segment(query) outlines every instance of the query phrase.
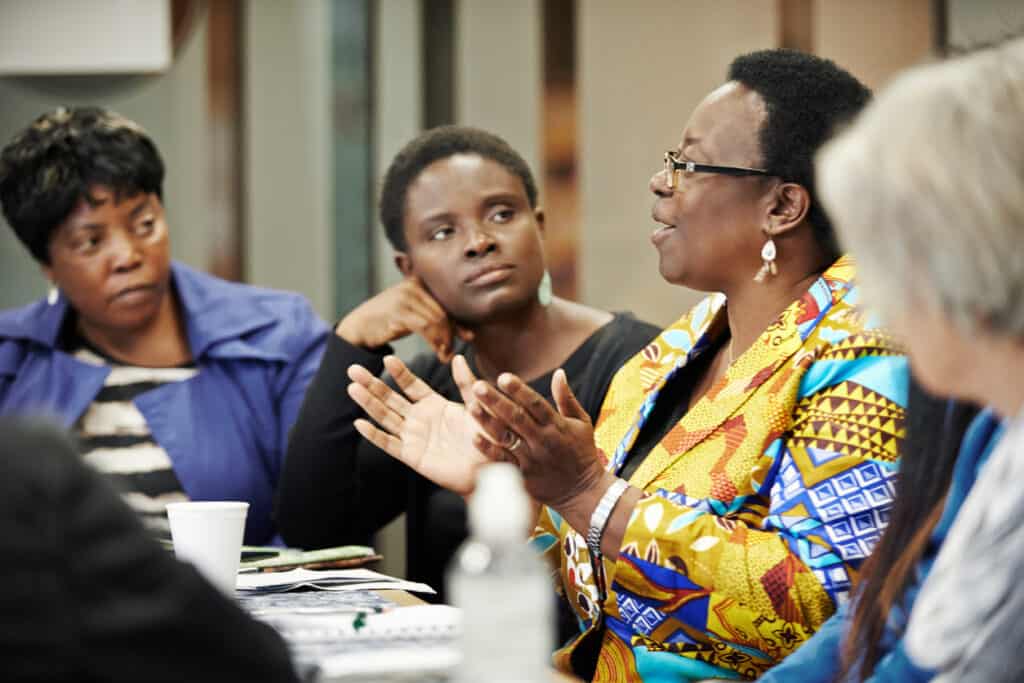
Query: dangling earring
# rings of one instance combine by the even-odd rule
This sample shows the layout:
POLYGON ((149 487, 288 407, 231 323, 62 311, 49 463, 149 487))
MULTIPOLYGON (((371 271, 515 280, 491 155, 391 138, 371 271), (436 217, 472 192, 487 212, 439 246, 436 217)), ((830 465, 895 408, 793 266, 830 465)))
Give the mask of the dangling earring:
POLYGON ((59 300, 60 293, 58 288, 55 284, 51 284, 47 296, 47 303, 51 306, 56 305, 59 300))
POLYGON ((763 246, 761 252, 761 256, 763 263, 762 267, 758 271, 754 278, 754 282, 763 283, 769 275, 773 276, 777 274, 777 267, 776 263, 777 249, 772 236, 766 231, 767 240, 763 246))
POLYGON ((545 270, 537 291, 537 297, 540 304, 545 307, 550 305, 553 297, 552 288, 552 282, 550 274, 547 270, 545 270))

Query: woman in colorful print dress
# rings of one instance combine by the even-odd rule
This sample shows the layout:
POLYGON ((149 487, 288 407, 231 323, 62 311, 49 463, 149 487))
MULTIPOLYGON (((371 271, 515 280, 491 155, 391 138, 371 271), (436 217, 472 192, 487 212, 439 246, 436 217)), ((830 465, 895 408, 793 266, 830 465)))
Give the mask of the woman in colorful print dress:
POLYGON ((864 85, 831 62, 788 50, 769 50, 738 57, 730 67, 728 81, 701 101, 651 183, 660 273, 670 283, 713 293, 624 366, 612 382, 596 425, 592 426, 558 372, 553 379, 554 409, 514 376, 502 375, 495 386, 474 380, 457 358, 452 369, 465 395, 467 408, 438 401, 395 358, 387 362, 408 400, 353 367, 350 392, 379 426, 361 422, 361 433, 433 480, 451 484, 456 454, 463 469, 498 459, 519 463, 529 492, 542 507, 532 542, 559 569, 561 592, 578 617, 581 633, 554 655, 557 667, 595 681, 688 681, 710 677, 753 678, 797 648, 845 599, 857 570, 883 529, 891 501, 895 454, 902 434, 907 386, 906 362, 889 335, 859 312, 854 263, 839 252, 827 218, 818 205, 813 181, 812 156, 837 123, 857 113, 870 97, 864 85))

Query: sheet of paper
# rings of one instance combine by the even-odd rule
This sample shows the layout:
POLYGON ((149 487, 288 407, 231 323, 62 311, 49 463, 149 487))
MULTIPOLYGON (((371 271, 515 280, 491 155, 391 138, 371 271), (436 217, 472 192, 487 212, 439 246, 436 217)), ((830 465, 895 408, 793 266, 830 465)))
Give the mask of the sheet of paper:
POLYGON ((299 568, 288 571, 241 573, 236 578, 236 589, 241 591, 271 592, 292 590, 305 587, 326 590, 357 590, 390 589, 433 594, 434 590, 426 584, 407 581, 362 568, 327 570, 310 570, 299 568))

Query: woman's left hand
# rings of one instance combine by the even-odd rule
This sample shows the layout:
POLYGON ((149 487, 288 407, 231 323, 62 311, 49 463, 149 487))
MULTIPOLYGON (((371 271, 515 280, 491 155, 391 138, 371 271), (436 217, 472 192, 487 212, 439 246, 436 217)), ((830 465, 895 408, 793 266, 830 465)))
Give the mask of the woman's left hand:
POLYGON ((607 474, 595 447, 593 427, 589 416, 579 403, 570 388, 564 370, 558 369, 552 379, 552 393, 558 411, 514 374, 504 373, 497 380, 498 389, 483 381, 476 381, 472 387, 474 401, 468 410, 487 436, 477 434, 474 443, 477 450, 493 460, 516 462, 522 472, 526 489, 534 499, 559 511, 577 506, 581 501, 590 499, 601 487, 607 474))

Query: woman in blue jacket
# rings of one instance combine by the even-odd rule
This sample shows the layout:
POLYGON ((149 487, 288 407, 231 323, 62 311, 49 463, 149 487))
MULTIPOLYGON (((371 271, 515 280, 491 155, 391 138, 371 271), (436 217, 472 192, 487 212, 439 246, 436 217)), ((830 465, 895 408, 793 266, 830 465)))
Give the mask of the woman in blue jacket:
POLYGON ((47 299, 0 314, 0 414, 49 414, 76 433, 85 460, 111 476, 127 500, 157 533, 166 533, 165 503, 175 500, 243 499, 250 503, 245 542, 267 544, 277 534, 270 514, 288 433, 322 353, 328 329, 301 296, 231 283, 200 273, 170 259, 169 232, 162 202, 163 163, 155 144, 136 123, 100 108, 57 109, 38 118, 0 151, 0 201, 6 220, 52 284, 47 299))

